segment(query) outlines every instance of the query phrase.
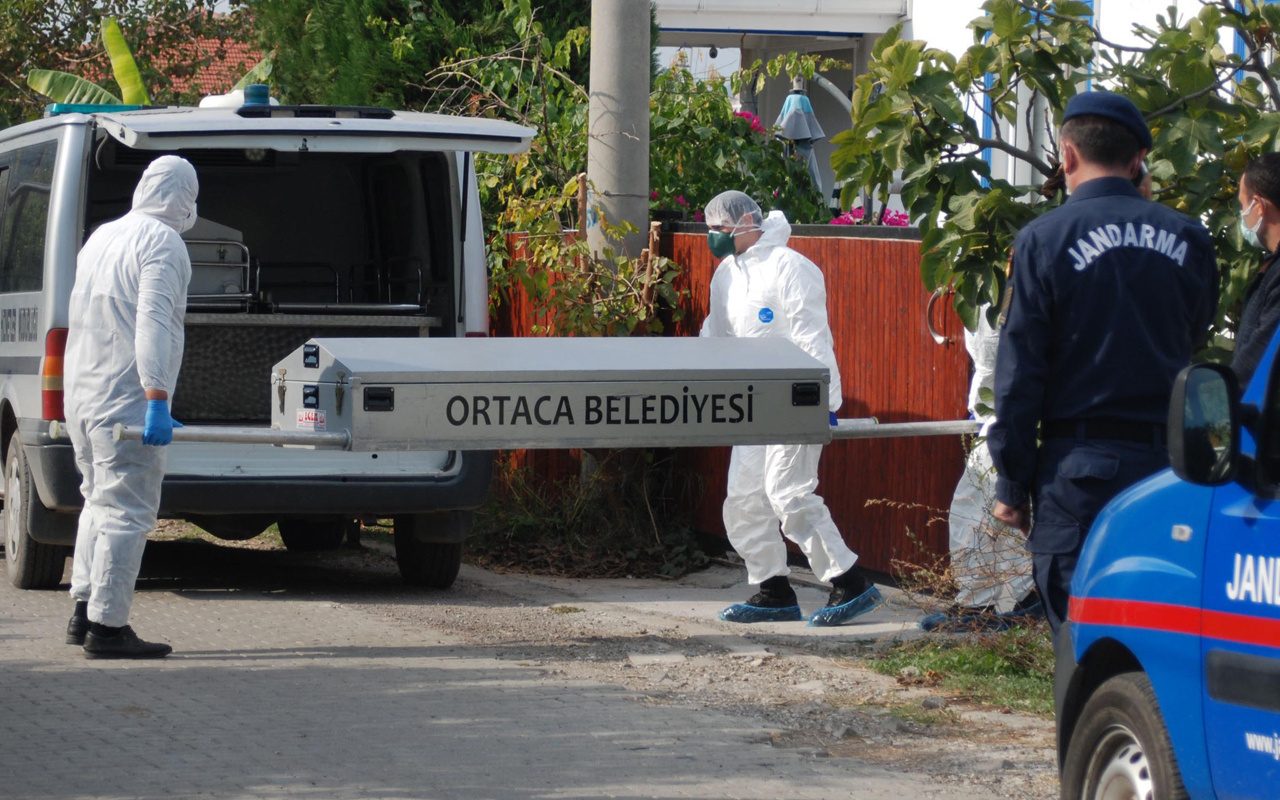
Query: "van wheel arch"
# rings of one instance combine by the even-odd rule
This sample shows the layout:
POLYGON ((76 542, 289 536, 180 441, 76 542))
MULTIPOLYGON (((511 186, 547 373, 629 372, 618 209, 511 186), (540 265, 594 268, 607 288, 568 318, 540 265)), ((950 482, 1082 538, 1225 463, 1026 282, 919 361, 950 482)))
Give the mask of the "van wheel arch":
POLYGON ((1131 650, 1117 640, 1108 638, 1097 641, 1084 656, 1081 662, 1059 712, 1058 729, 1058 770, 1063 768, 1069 743, 1083 708, 1095 691, 1109 679, 1123 673, 1144 671, 1143 667, 1131 650))
POLYGON ((30 523, 39 524, 47 519, 48 511, 41 515, 34 514, 34 510, 41 502, 34 486, 23 446, 15 430, 5 451, 2 474, 6 497, 0 529, 3 533, 6 568, 11 583, 21 589, 53 589, 58 587, 65 568, 65 560, 71 553, 70 547, 37 541, 32 534, 30 523))
POLYGON ((0 466, 7 459, 10 440, 17 429, 17 420, 9 401, 0 401, 0 466))

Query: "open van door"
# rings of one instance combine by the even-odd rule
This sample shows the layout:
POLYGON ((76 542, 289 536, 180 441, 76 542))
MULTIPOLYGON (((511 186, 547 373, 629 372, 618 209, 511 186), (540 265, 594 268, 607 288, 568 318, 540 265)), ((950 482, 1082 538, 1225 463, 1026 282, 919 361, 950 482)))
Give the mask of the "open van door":
POLYGON ((103 113, 96 115, 101 128, 121 143, 133 149, 170 151, 194 148, 255 148, 291 152, 345 152, 390 153, 400 151, 448 151, 511 154, 528 150, 534 130, 504 121, 380 109, 315 106, 251 106, 238 109, 207 109, 173 108, 103 113))

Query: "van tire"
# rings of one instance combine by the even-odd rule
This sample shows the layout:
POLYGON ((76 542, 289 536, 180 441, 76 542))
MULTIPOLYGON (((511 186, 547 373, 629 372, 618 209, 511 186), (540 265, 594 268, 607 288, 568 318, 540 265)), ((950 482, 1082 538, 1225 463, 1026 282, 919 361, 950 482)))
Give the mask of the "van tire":
POLYGON ((355 518, 335 517, 323 518, 284 518, 279 520, 277 524, 281 539, 286 548, 292 552, 324 552, 336 549, 343 543, 351 526, 360 524, 355 518))
POLYGON ((1100 685, 1086 701, 1071 737, 1061 776, 1061 800, 1093 800, 1106 796, 1101 790, 1110 783, 1126 786, 1139 798, 1152 797, 1158 800, 1186 800, 1188 796, 1182 781, 1171 742, 1149 678, 1143 672, 1129 672, 1112 677, 1100 685))
POLYGON ((398 568, 406 585, 448 590, 456 580, 462 562, 463 542, 471 527, 473 513, 456 511, 396 516, 393 525, 393 536, 398 568))
POLYGON ((463 551, 463 543, 440 543, 415 541, 398 534, 394 536, 397 564, 403 579, 407 585, 438 589, 448 589, 453 585, 460 570, 463 551))
POLYGON ((56 589, 60 583, 69 549, 65 546, 38 542, 32 538, 28 527, 30 504, 39 502, 23 447, 18 435, 14 433, 10 439, 3 475, 5 490, 4 512, 0 517, 3 521, 6 566, 10 580, 16 587, 23 589, 56 589))

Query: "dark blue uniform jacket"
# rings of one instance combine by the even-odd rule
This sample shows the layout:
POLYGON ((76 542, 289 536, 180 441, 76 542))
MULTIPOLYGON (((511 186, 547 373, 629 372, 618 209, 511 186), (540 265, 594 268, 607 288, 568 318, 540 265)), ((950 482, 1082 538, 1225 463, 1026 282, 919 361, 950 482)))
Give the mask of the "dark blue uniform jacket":
POLYGON ((1249 285, 1235 337, 1232 368, 1237 374, 1242 389, 1247 387, 1271 339, 1280 323, 1280 269, 1275 268, 1280 253, 1267 255, 1263 262, 1263 269, 1249 285))
POLYGON ((1127 179, 1110 177, 1092 180, 1078 187, 1065 204, 1028 224, 1015 239, 1011 278, 1012 288, 1001 328, 994 387, 996 419, 987 441, 998 473, 996 499, 1015 507, 1025 504, 1037 477, 1037 426, 1039 422, 1096 420, 1164 424, 1173 382, 1209 329, 1216 310, 1218 288, 1214 250, 1207 230, 1198 222, 1141 196, 1127 179))

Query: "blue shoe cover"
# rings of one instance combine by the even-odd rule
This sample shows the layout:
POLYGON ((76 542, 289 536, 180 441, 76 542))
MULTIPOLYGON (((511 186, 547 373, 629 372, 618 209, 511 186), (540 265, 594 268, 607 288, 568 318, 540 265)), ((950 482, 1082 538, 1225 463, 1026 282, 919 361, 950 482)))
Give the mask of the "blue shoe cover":
POLYGON ((1029 620, 1043 616, 1043 606, 1039 601, 1029 606, 998 614, 983 613, 967 614, 956 614, 938 613, 930 614, 921 619, 919 626, 925 632, 999 632, 1024 623, 1029 620))
POLYGON ((745 604, 735 604, 726 608, 719 613, 719 619, 729 622, 746 623, 790 621, 801 621, 803 617, 799 606, 795 605, 784 607, 764 607, 745 604))
POLYGON ((1001 618, 1007 620, 1012 624, 1019 624, 1026 620, 1044 618, 1045 614, 1042 602, 1037 600, 1035 603, 1020 609, 1016 608, 1000 615, 1001 618))
POLYGON ((842 625, 858 617, 871 611, 883 603, 883 598, 876 586, 872 586, 852 600, 839 606, 825 607, 815 611, 809 621, 809 625, 822 627, 842 625))
POLYGON ((941 612, 927 615, 918 622, 920 629, 927 632, 938 632, 947 633, 984 631, 989 632, 1001 631, 1011 627, 1014 621, 1003 615, 988 613, 962 614, 950 614, 941 612))

